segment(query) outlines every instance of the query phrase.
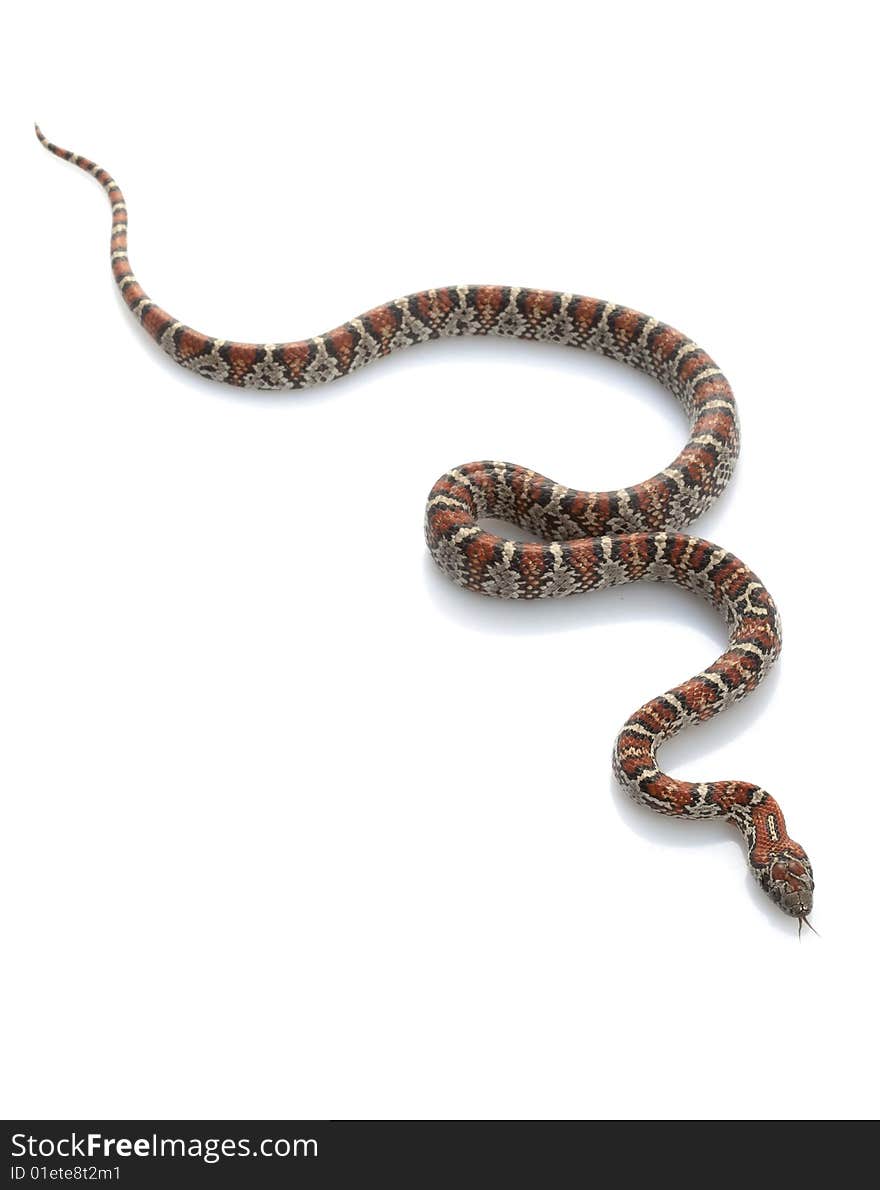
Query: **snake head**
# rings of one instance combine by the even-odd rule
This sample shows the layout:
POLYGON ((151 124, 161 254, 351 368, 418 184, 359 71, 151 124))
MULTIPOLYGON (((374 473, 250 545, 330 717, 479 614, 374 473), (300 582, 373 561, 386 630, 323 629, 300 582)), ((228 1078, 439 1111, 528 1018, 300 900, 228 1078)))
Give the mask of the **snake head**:
POLYGON ((804 852, 786 848, 770 855, 768 862, 757 871, 758 881, 771 898, 785 913, 803 921, 812 910, 814 881, 810 863, 804 852))

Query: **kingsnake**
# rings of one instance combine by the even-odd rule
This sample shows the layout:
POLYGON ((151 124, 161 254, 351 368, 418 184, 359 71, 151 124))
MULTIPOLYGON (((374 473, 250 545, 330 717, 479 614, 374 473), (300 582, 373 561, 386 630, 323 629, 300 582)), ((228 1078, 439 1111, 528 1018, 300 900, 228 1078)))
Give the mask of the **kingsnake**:
POLYGON ((469 463, 449 471, 436 482, 428 498, 424 528, 429 549, 440 568, 460 587, 506 599, 559 597, 645 579, 676 584, 700 594, 726 617, 730 648, 704 671, 651 700, 632 714, 617 736, 613 757, 614 774, 633 799, 658 812, 686 819, 724 817, 746 838, 749 868, 773 901, 802 925, 813 907, 813 868, 802 847, 789 837, 779 804, 761 787, 742 781, 687 782, 670 777, 657 766, 657 748, 688 724, 709 719, 756 688, 780 653, 780 620, 772 597, 754 572, 722 547, 678 531, 706 509, 728 483, 739 449, 737 413, 731 387, 711 358, 678 330, 631 309, 584 296, 514 287, 469 285, 432 289, 391 301, 315 338, 277 344, 247 344, 212 338, 181 323, 149 299, 133 275, 127 252, 127 212, 122 192, 108 173, 91 161, 50 143, 36 128, 44 148, 96 177, 112 204, 111 263, 119 292, 137 320, 174 361, 204 377, 244 388, 280 390, 303 388, 337 379, 393 351, 442 336, 495 335, 567 345, 610 356, 657 379, 678 399, 691 420, 691 437, 674 462, 643 483, 618 491, 588 492, 565 487, 521 466, 495 461, 469 463), (480 520, 500 517, 543 540, 512 541, 483 530, 480 520))

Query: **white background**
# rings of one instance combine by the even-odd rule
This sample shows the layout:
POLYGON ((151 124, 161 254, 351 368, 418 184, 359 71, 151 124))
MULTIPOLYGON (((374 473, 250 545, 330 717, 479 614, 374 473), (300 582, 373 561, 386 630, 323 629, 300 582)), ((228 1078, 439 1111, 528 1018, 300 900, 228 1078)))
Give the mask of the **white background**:
POLYGON ((2 742, 4 959, 3 1115, 42 1117, 865 1117, 878 1113, 876 649, 876 95, 867 4, 262 4, 41 6, 12 36, 3 107, 6 183, 2 444, 2 742), (609 776, 613 736, 636 705, 708 664, 725 646, 724 626, 710 609, 677 589, 635 587, 549 604, 508 605, 456 590, 434 569, 421 539, 424 496, 447 467, 483 457, 513 459, 576 487, 613 488, 644 479, 673 458, 687 436, 684 415, 658 386, 610 362, 544 346, 480 340, 429 344, 309 395, 252 395, 207 383, 173 366, 134 324, 109 280, 109 208, 94 180, 42 152, 29 127, 37 117, 49 138, 107 165, 129 199, 132 262, 149 294, 190 325, 229 338, 276 340, 313 335, 397 294, 459 281, 529 285, 594 294, 643 309, 687 331, 720 362, 740 399, 744 449, 733 485, 697 529, 746 558, 782 608, 786 642, 779 668, 748 702, 667 746, 661 758, 675 776, 754 779, 774 792, 817 871, 816 936, 802 938, 751 881, 737 832, 722 823, 682 825, 628 804, 609 776))

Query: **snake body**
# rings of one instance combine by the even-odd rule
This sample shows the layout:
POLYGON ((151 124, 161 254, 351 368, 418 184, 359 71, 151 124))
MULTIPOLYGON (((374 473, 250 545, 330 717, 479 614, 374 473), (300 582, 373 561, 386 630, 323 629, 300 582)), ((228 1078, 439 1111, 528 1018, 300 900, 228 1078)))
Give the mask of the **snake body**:
POLYGON ((813 873, 804 849, 789 836, 779 804, 761 786, 737 780, 696 783, 673 778, 658 768, 657 748, 688 724, 707 720, 757 688, 778 655, 781 644, 779 616, 772 597, 754 571, 722 547, 679 531, 709 506, 728 483, 739 449, 737 410, 730 386, 713 360, 684 334, 645 314, 594 298, 525 288, 469 285, 432 289, 388 302, 320 336, 295 342, 252 344, 215 339, 183 324, 152 301, 135 278, 127 255, 127 211, 122 191, 108 173, 93 162, 50 143, 37 128, 44 148, 96 177, 112 205, 111 263, 120 294, 140 324, 174 361, 204 377, 248 389, 297 389, 332 381, 399 349, 443 336, 494 335, 562 344, 607 355, 654 377, 677 398, 691 421, 690 439, 672 464, 640 484, 616 491, 588 492, 565 487, 519 465, 492 461, 465 464, 444 474, 430 491, 425 518, 426 543, 436 562, 456 585, 508 600, 559 597, 641 580, 671 582, 701 595, 725 616, 730 646, 708 668, 636 709, 621 729, 614 746, 613 767, 619 782, 636 801, 656 811, 684 819, 721 817, 733 823, 745 838, 750 869, 762 887, 784 912, 804 923, 813 903, 813 873), (483 530, 481 519, 501 518, 533 533, 540 541, 513 541, 483 530))

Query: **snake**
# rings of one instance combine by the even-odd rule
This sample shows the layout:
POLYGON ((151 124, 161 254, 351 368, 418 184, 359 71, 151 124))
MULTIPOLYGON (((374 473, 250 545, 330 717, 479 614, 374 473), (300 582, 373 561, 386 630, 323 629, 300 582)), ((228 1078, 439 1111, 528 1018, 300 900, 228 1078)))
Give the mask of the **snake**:
POLYGON ((430 289, 392 300, 316 337, 281 343, 244 343, 204 335, 173 317, 149 298, 133 273, 128 254, 128 214, 123 192, 109 173, 89 159, 55 145, 35 126, 40 143, 50 152, 92 175, 105 191, 112 210, 111 267, 121 298, 146 332, 177 364, 209 380, 253 390, 295 390, 335 381, 386 355, 433 339, 463 336, 495 336, 575 347, 614 359, 653 378, 676 398, 690 420, 690 438, 673 462, 650 478, 627 488, 597 492, 569 488, 523 466, 503 461, 472 462, 454 468, 439 478, 429 493, 424 522, 427 547, 442 571, 459 587, 505 600, 558 598, 644 580, 671 583, 700 595, 723 615, 728 629, 728 649, 707 668, 645 703, 626 720, 614 743, 612 765, 617 781, 638 804, 681 820, 721 818, 736 827, 744 838, 748 868, 773 902, 803 928, 813 907, 813 868, 803 848, 789 836, 780 804, 761 786, 741 780, 694 782, 671 777, 658 766, 657 750, 685 727, 708 720, 756 690, 781 652, 780 613, 765 585, 747 565, 723 547, 681 531, 712 504, 730 480, 740 445, 738 413, 731 386, 711 357, 683 333, 650 316, 618 304, 576 294, 501 285, 459 285, 430 289), (500 536, 482 525, 488 519, 507 522, 532 535, 529 541, 500 536))

